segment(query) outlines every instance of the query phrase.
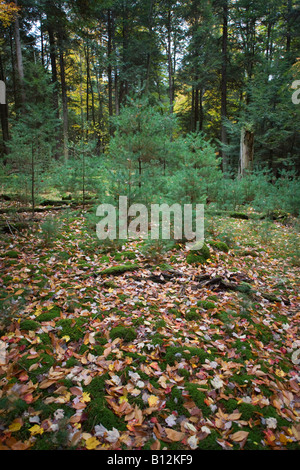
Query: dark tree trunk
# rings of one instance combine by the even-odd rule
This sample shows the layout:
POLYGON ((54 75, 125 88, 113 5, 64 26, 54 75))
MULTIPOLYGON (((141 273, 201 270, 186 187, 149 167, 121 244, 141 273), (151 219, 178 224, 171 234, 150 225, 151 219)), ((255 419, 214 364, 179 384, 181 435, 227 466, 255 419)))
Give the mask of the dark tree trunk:
POLYGON ((112 11, 108 8, 107 15, 107 27, 108 37, 107 48, 108 64, 107 68, 108 80, 108 106, 109 116, 111 117, 113 114, 113 90, 112 67, 112 40, 113 24, 112 11))
POLYGON ((172 61, 171 40, 171 10, 170 8, 168 12, 167 27, 167 47, 168 69, 169 92, 170 113, 172 114, 174 110, 174 98, 173 77, 173 70, 172 61))
MULTIPOLYGON (((15 39, 16 55, 16 62, 18 74, 18 81, 20 93, 20 97, 21 105, 24 105, 26 100, 25 88, 24 83, 24 74, 23 59, 21 46, 20 33, 20 28, 18 16, 16 16, 14 24, 14 35, 15 39)), ((17 4, 16 0, 15 3, 17 4)))
POLYGON ((49 38, 50 54, 51 71, 52 79, 52 84, 54 85, 53 92, 53 106, 56 111, 56 114, 58 118, 59 116, 59 111, 58 88, 58 84, 57 63, 57 59, 56 48, 54 32, 52 27, 48 22, 48 34, 49 38))
MULTIPOLYGON (((3 153, 4 155, 8 154, 7 143, 9 139, 9 135, 8 114, 8 105, 5 94, 5 85, 4 86, 4 91, 3 89, 4 95, 4 100, 3 104, 1 101, 0 105, 1 127, 2 131, 3 147, 3 153)), ((5 84, 5 79, 3 66, 1 54, 0 55, 0 80, 5 84)))
POLYGON ((60 59, 61 85, 62 100, 63 114, 63 144, 64 158, 67 162, 69 153, 68 150, 68 112, 67 91, 65 75, 65 62, 64 53, 61 49, 60 51, 59 57, 60 59))
MULTIPOLYGON (((227 145, 228 141, 227 136, 227 132, 225 124, 226 119, 227 115, 227 54, 228 32, 228 0, 224 0, 223 9, 223 21, 222 44, 222 63, 221 86, 221 141, 223 145, 227 145)), ((222 165, 223 171, 226 171, 228 167, 228 157, 223 147, 221 151, 222 159, 222 165)))

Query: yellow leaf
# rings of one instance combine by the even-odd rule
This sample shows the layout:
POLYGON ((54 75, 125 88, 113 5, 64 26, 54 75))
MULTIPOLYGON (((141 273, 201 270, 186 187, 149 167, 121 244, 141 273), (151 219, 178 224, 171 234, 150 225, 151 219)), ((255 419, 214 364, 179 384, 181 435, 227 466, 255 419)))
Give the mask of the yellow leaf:
POLYGON ((275 372, 275 373, 277 376, 283 378, 281 377, 285 377, 286 374, 281 370, 280 369, 276 369, 275 372))
POLYGON ((86 447, 88 450, 92 450, 96 448, 100 443, 100 441, 95 437, 90 437, 90 438, 86 440, 86 447))
POLYGON ((159 399, 157 399, 159 398, 153 395, 150 395, 148 398, 148 403, 150 407, 156 406, 158 402, 159 399))
POLYGON ((126 396, 121 396, 119 399, 119 404, 122 404, 124 402, 128 402, 128 400, 126 396))
POLYGON ((287 437, 283 434, 280 434, 279 438, 280 442, 284 445, 286 445, 288 441, 287 437))
POLYGON ((29 430, 32 436, 39 434, 43 434, 44 433, 44 429, 38 425, 34 425, 33 427, 29 428, 29 430))
POLYGON ((83 393, 82 397, 80 401, 83 402, 89 402, 91 401, 90 394, 91 393, 84 392, 83 393))
POLYGON ((67 343, 70 339, 71 338, 67 335, 66 335, 62 337, 63 340, 64 338, 67 343))
POLYGON ((10 424, 9 429, 10 430, 8 431, 15 432, 20 430, 22 426, 23 425, 19 422, 14 421, 14 422, 10 424))

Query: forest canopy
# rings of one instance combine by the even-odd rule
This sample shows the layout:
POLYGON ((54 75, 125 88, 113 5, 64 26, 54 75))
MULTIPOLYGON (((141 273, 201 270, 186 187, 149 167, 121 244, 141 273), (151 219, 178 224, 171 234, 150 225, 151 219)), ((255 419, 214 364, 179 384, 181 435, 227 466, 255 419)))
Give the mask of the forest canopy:
POLYGON ((21 0, 0 3, 0 80, 6 85, 6 103, 1 105, 1 184, 3 193, 11 192, 35 203, 37 198, 51 190, 62 196, 79 191, 96 193, 100 199, 130 192, 133 198, 145 199, 145 194, 181 201, 212 200, 222 206, 251 203, 298 213, 299 197, 291 201, 299 171, 299 108, 296 97, 300 66, 299 59, 299 5, 293 0, 258 1, 246 0, 163 0, 101 0, 90 2, 83 0, 21 0), (243 144, 247 161, 240 162, 243 144), (241 176, 249 179, 243 188, 240 182, 241 176), (192 142, 197 142, 198 151, 191 150, 192 142), (281 201, 273 204, 275 193, 281 201), (178 188, 179 180, 185 182, 178 188))

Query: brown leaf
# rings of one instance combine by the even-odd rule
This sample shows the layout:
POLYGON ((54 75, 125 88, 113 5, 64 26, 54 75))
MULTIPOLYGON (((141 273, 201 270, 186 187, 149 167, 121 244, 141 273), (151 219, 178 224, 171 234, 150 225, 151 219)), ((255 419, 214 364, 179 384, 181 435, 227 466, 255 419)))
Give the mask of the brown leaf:
POLYGON ((165 428, 165 430, 167 437, 171 440, 175 442, 176 440, 176 442, 180 441, 185 437, 185 433, 176 431, 170 428, 165 428))
POLYGON ((150 450, 154 451, 156 450, 160 450, 161 444, 160 446, 160 442, 157 438, 157 441, 156 439, 152 445, 151 444, 150 450))
POLYGON ((230 415, 228 415, 227 419, 231 421, 239 420, 240 416, 241 418, 241 413, 237 412, 235 412, 231 413, 230 415))
POLYGON ((230 436, 231 440, 233 440, 235 442, 241 442, 245 439, 246 439, 249 433, 250 432, 242 431, 238 431, 236 432, 230 436))

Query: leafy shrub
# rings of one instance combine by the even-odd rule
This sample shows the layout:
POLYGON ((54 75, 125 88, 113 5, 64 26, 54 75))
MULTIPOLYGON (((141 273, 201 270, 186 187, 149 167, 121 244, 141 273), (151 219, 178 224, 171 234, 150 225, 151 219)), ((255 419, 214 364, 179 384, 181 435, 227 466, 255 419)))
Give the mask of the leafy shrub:
POLYGON ((52 216, 48 216, 41 225, 41 235, 44 242, 47 245, 54 241, 58 236, 59 234, 60 225, 58 220, 54 217, 52 216))
POLYGON ((147 240, 140 246, 140 251, 145 258, 153 262, 161 260, 161 259, 164 255, 166 253, 174 247, 174 242, 171 240, 164 240, 160 239, 156 240, 153 240, 149 239, 151 240, 147 240))

